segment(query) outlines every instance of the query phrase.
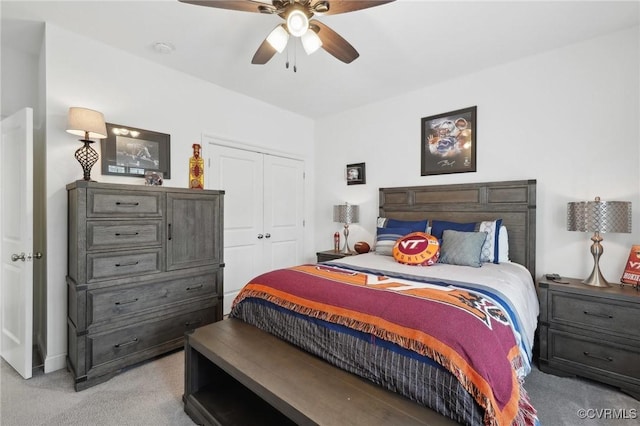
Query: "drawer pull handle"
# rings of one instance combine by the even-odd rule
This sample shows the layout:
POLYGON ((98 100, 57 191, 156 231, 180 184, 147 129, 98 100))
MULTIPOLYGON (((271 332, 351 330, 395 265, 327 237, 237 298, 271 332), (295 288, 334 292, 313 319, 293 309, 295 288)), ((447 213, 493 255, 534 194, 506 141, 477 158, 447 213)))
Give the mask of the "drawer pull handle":
POLYGON ((135 236, 139 235, 139 232, 135 232, 131 233, 115 233, 115 236, 135 236))
POLYGON ((171 240, 172 238, 172 225, 170 224, 168 224, 168 240, 171 240))
POLYGON ((193 287, 187 287, 186 290, 187 291, 195 290, 203 288, 203 284, 200 284, 200 285, 193 287))
POLYGON ((139 338, 135 337, 133 339, 127 342, 121 343, 114 345, 115 348, 119 348, 137 343, 139 338))
POLYGON ((120 306, 118 305, 123 305, 128 304, 135 303, 140 299, 136 298, 131 300, 125 301, 121 301, 115 302, 115 305, 120 306))
POLYGON ((588 311, 584 311, 585 316, 586 315, 598 317, 602 318, 613 319, 613 316, 608 314, 593 313, 588 311))
POLYGON ((187 321, 185 324, 186 327, 190 327, 194 325, 202 323, 202 320, 200 319, 198 319, 194 321, 187 321))
POLYGON ((118 202, 120 201, 116 202, 116 205, 120 206, 131 207, 138 206, 139 204, 139 202, 118 202))
POLYGON ((133 266, 138 265, 139 262, 137 261, 136 262, 122 263, 118 263, 114 265, 117 267, 133 266))
POLYGON ((586 351, 582 353, 588 357, 604 361, 611 362, 613 361, 613 358, 609 357, 602 357, 593 355, 586 351))

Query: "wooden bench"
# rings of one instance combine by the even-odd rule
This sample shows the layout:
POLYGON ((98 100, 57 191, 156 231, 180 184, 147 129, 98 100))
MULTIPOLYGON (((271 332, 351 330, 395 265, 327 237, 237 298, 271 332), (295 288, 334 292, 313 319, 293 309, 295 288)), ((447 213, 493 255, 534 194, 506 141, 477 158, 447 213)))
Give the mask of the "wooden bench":
POLYGON ((265 332, 238 320, 228 319, 198 329, 187 335, 185 343, 185 392, 183 396, 185 411, 196 423, 206 425, 285 425, 289 424, 310 425, 452 425, 456 423, 431 410, 336 367, 265 332))

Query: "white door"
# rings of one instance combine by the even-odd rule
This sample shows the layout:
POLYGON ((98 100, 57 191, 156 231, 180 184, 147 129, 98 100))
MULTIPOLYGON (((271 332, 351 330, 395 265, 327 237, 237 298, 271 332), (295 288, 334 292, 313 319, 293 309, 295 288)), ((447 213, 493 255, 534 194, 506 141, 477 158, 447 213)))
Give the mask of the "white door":
POLYGON ((224 189, 224 303, 223 312, 228 315, 232 303, 239 290, 255 276, 272 269, 295 265, 302 262, 303 244, 303 162, 281 157, 209 143, 204 151, 204 156, 207 167, 205 174, 208 189, 224 189))
POLYGON ((2 205, 0 209, 0 232, 2 241, 0 250, 1 266, 0 295, 1 316, 0 321, 1 335, 0 352, 3 358, 21 375, 26 379, 32 377, 33 289, 33 267, 32 258, 33 236, 33 110, 26 108, 1 121, 2 135, 0 150, 0 198, 2 205))
POLYGON ((302 262, 303 256, 304 217, 303 182, 303 163, 297 160, 269 155, 264 155, 264 215, 263 219, 265 234, 264 251, 263 270, 278 269, 296 265, 302 262))

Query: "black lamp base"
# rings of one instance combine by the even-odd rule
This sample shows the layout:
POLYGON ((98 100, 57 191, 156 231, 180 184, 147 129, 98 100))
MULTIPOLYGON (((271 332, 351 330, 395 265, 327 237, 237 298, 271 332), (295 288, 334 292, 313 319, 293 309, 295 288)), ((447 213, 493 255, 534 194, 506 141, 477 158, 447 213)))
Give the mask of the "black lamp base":
POLYGON ((83 170, 83 180, 87 181, 91 181, 90 173, 93 166, 98 160, 99 156, 97 152, 90 145, 93 141, 86 139, 79 140, 85 144, 75 152, 75 157, 80 164, 83 170))

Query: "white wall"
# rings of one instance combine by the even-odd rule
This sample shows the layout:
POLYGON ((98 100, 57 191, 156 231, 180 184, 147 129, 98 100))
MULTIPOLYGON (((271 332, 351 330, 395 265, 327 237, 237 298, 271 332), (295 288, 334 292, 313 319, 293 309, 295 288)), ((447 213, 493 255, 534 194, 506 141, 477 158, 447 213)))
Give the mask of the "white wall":
POLYGON ((318 250, 332 248, 332 234, 342 226, 331 221, 331 206, 345 201, 360 205, 360 224, 351 226, 350 241, 374 241, 379 187, 462 183, 524 179, 537 179, 537 274, 556 272, 563 275, 586 278, 594 264, 589 251, 590 235, 566 231, 566 203, 572 201, 588 201, 599 195, 604 200, 633 201, 633 234, 604 234, 604 253, 599 264, 606 278, 615 282, 620 279, 631 244, 640 244, 640 181, 638 161, 640 157, 639 104, 639 28, 631 29, 489 69, 388 100, 316 121, 316 167, 323 177, 316 190, 316 241, 318 250), (477 172, 420 177, 420 118, 474 105, 478 105, 477 144, 477 172), (366 185, 347 186, 344 176, 345 164, 366 162, 366 185))
MULTIPOLYGON (((77 138, 65 132, 67 112, 70 106, 86 107, 103 112, 108 122, 171 134, 171 178, 163 184, 172 187, 188 187, 188 159, 192 154, 192 144, 200 141, 202 132, 290 153, 305 161, 307 169, 313 170, 313 122, 308 119, 147 61, 52 25, 46 27, 47 146, 48 308, 47 316, 49 329, 47 358, 52 365, 63 366, 66 352, 66 333, 67 211, 66 184, 82 178, 82 170, 72 154, 80 146, 77 138)), ((109 175, 102 176, 97 163, 90 174, 96 181, 141 184, 141 178, 125 178, 109 175)), ((309 246, 307 257, 313 257, 313 202, 307 204, 307 229, 305 237, 309 246)), ((312 194, 313 179, 307 179, 305 193, 312 194)))
MULTIPOLYGON (((618 280, 631 244, 640 243, 639 160, 639 32, 636 28, 494 68, 314 122, 310 120, 135 57, 48 24, 46 31, 46 53, 47 227, 48 284, 47 295, 47 371, 63 367, 66 350, 66 184, 83 176, 73 154, 80 142, 64 131, 68 106, 82 106, 102 111, 108 121, 172 134, 172 179, 165 182, 167 186, 187 187, 187 160, 191 153, 191 144, 200 140, 203 133, 292 154, 305 160, 307 173, 306 238, 307 258, 313 258, 313 251, 331 248, 333 232, 342 228, 331 221, 331 205, 345 201, 361 204, 361 226, 352 226, 351 241, 373 240, 379 186, 439 184, 533 178, 538 180, 538 232, 537 269, 540 274, 552 271, 570 276, 585 277, 592 267, 589 235, 565 231, 566 202, 590 199, 597 195, 608 200, 628 200, 634 203, 633 234, 606 234, 601 268, 608 280, 618 280), (478 173, 420 177, 420 118, 473 105, 478 105, 478 173), (367 162, 367 185, 347 186, 344 177, 344 165, 357 162, 367 162)), ((91 173, 95 180, 106 182, 139 183, 140 179, 101 176, 98 164, 91 173)))

